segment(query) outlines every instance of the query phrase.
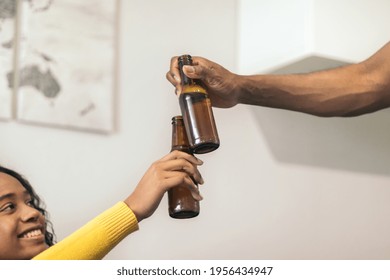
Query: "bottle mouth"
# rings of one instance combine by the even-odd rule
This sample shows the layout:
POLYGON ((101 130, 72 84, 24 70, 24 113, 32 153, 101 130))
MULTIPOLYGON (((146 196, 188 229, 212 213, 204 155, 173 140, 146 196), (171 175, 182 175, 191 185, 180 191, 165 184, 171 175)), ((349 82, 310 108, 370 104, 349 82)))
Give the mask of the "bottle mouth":
POLYGON ((191 55, 187 54, 186 54, 179 56, 178 59, 179 66, 186 65, 191 65, 192 63, 192 59, 191 55))
POLYGON ((172 120, 172 124, 178 122, 178 121, 182 121, 183 119, 184 118, 180 115, 178 115, 173 117, 172 116, 171 122, 172 120))

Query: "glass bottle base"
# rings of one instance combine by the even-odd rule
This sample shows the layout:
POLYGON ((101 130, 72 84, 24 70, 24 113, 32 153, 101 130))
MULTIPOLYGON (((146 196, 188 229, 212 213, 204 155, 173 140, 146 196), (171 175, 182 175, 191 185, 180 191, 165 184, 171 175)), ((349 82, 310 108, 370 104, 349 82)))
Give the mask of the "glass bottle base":
POLYGON ((192 152, 196 154, 203 154, 211 152, 217 149, 220 145, 216 143, 205 142, 203 143, 197 144, 192 147, 192 152))
POLYGON ((193 218, 199 215, 199 212, 187 211, 179 211, 181 212, 172 213, 168 214, 170 215, 170 217, 177 219, 186 219, 193 218))

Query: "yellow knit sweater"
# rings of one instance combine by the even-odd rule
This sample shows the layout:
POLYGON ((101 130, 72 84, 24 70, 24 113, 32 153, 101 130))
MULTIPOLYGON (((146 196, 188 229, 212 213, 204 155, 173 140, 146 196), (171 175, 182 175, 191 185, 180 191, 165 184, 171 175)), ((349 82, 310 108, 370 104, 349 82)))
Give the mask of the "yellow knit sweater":
POLYGON ((92 220, 75 232, 60 242, 52 246, 32 259, 36 260, 94 260, 101 259, 122 240, 128 235, 138 229, 138 222, 132 210, 123 202, 119 202, 111 208, 107 210, 92 220))

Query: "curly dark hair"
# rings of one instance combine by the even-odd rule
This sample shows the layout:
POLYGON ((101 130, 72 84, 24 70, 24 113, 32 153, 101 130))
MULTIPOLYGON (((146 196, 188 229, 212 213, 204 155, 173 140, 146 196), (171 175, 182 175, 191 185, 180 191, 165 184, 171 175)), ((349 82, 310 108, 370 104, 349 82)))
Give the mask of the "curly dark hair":
POLYGON ((28 192, 32 199, 32 203, 33 207, 39 211, 45 218, 45 241, 48 246, 51 246, 55 244, 55 236, 52 224, 48 219, 49 215, 47 211, 45 210, 45 206, 42 200, 35 192, 28 180, 26 179, 20 174, 10 169, 0 166, 0 172, 3 173, 7 174, 17 179, 28 192))

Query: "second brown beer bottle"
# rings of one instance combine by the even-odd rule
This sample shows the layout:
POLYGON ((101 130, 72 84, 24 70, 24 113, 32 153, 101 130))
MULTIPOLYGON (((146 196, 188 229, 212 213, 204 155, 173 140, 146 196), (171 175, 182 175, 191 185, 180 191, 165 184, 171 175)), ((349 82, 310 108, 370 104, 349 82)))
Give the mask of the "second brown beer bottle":
POLYGON ((208 153, 218 148, 220 144, 213 113, 210 100, 205 89, 199 80, 188 78, 184 73, 182 69, 184 65, 192 65, 192 57, 189 55, 183 55, 178 58, 179 69, 181 77, 182 90, 179 96, 179 102, 189 142, 193 153, 198 154, 208 153))
MULTIPOLYGON (((199 206, 199 202, 193 198, 191 193, 188 187, 182 186, 176 186, 168 191, 169 215, 173 218, 181 219, 192 218, 198 216, 200 207, 199 206)), ((188 141, 187 135, 184 127, 183 120, 182 116, 176 116, 172 118, 172 146, 171 151, 176 150, 182 151, 187 153, 192 154, 188 141)))

